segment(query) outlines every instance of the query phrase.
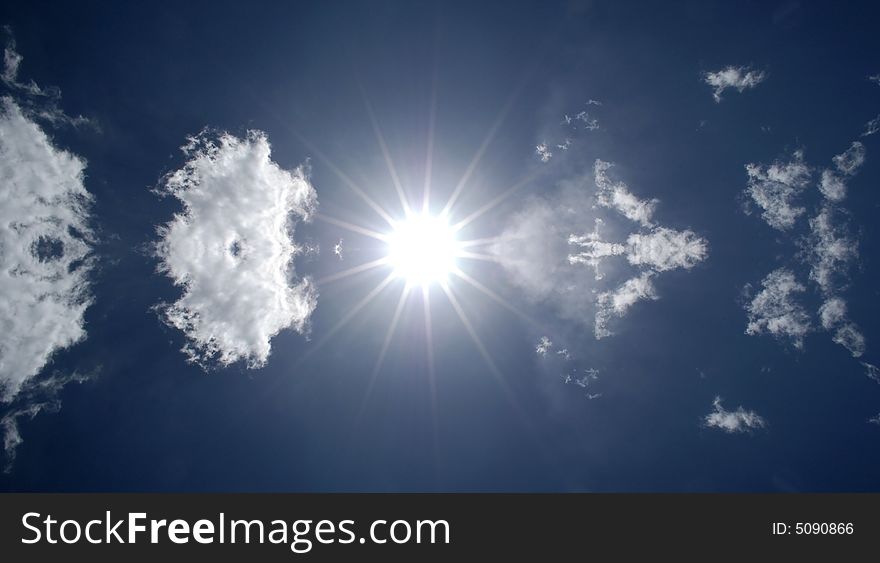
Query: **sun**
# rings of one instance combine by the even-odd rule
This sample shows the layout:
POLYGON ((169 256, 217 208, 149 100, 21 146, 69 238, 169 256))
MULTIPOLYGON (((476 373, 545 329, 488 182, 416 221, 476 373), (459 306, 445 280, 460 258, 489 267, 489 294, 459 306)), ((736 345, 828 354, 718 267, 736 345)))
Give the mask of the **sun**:
POLYGON ((387 238, 387 260, 396 278, 402 278, 410 285, 426 287, 434 283, 443 283, 456 267, 456 261, 460 248, 453 229, 443 217, 423 213, 409 215, 402 221, 395 223, 392 231, 387 238))

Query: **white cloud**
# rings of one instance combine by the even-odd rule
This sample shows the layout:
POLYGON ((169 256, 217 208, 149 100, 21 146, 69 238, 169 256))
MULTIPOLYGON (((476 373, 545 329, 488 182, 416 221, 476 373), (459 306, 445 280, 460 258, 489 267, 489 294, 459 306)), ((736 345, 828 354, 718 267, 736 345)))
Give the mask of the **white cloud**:
POLYGON ((796 205, 794 201, 808 184, 811 174, 809 167, 803 162, 803 151, 795 151, 790 162, 776 161, 769 166, 760 164, 750 163, 746 165, 748 180, 746 193, 762 211, 761 216, 771 227, 784 231, 792 227, 800 215, 805 212, 805 208, 796 205))
POLYGON ((864 337, 854 323, 849 322, 840 326, 835 329, 832 337, 832 341, 842 346, 848 350, 853 357, 859 357, 863 355, 866 346, 864 337))
POLYGON ((500 262, 509 281, 523 292, 525 298, 532 303, 549 305, 563 318, 588 325, 593 317, 595 296, 585 283, 582 267, 570 264, 568 260, 569 248, 567 241, 569 234, 581 228, 585 220, 589 221, 592 213, 590 192, 584 188, 590 177, 579 177, 563 181, 558 192, 529 198, 521 210, 510 215, 497 242, 488 249, 500 262))
POLYGON ((39 373, 57 351, 69 347, 85 338, 84 314, 91 302, 88 275, 91 268, 90 232, 88 210, 91 198, 83 183, 84 160, 54 146, 42 129, 25 115, 10 97, 0 99, 0 175, 3 179, 3 188, 0 192, 0 292, 3 296, 0 307, 0 400, 9 401, 27 380, 39 373))
POLYGON ((582 127, 588 130, 595 130, 599 128, 599 124, 597 119, 593 118, 589 113, 585 111, 581 111, 574 116, 574 120, 579 121, 583 124, 582 127))
POLYGON ((585 264, 596 268, 597 279, 603 279, 598 269, 602 259, 613 256, 625 255, 629 263, 636 266, 648 267, 657 272, 680 268, 690 269, 705 258, 708 253, 706 240, 689 230, 679 231, 662 227, 657 227, 647 233, 632 233, 627 239, 626 244, 613 243, 600 240, 597 223, 596 230, 585 235, 570 235, 568 241, 570 245, 579 247, 579 251, 569 255, 568 259, 571 264, 585 264))
POLYGON ((553 344, 549 337, 543 335, 540 339, 535 349, 537 354, 543 357, 546 357, 548 353, 552 348, 553 344))
POLYGON ((679 231, 662 227, 657 227, 647 234, 635 233, 629 236, 627 240, 626 256, 629 262, 634 265, 648 266, 657 272, 680 268, 689 269, 706 258, 708 251, 707 241, 689 230, 679 231))
POLYGON ((745 89, 750 89, 755 87, 766 79, 766 73, 762 71, 757 71, 744 66, 729 66, 716 72, 707 72, 703 74, 703 81, 714 88, 713 95, 715 102, 718 103, 722 100, 722 93, 729 88, 733 88, 742 93, 745 89))
POLYGON ((880 368, 872 364, 866 362, 862 362, 862 366, 866 368, 866 376, 878 383, 880 383, 880 368))
POLYGON ((341 261, 343 260, 343 256, 344 252, 343 243, 345 241, 341 238, 334 244, 333 251, 334 255, 341 261))
POLYGON ((606 172, 611 164, 597 159, 593 177, 597 190, 596 198, 591 198, 583 188, 590 178, 578 177, 562 182, 559 194, 549 197, 533 198, 523 211, 512 216, 498 242, 490 248, 511 278, 534 301, 552 303, 562 317, 583 322, 593 319, 596 338, 610 336, 609 322, 624 315, 639 300, 659 298, 652 283, 654 275, 675 268, 690 268, 707 256, 707 242, 689 230, 680 231, 652 225, 652 214, 658 200, 640 200, 631 194, 625 184, 610 180, 606 172), (600 264, 608 257, 626 255, 628 264, 637 272, 623 273, 625 282, 611 290, 600 291, 585 280, 580 265, 595 267, 595 281, 601 281, 605 275, 599 271, 600 264), (604 220, 595 216, 599 207, 608 207, 639 223, 640 231, 630 235, 625 243, 603 241, 599 232, 604 220), (592 218, 595 222, 594 232, 585 234, 571 234, 583 231, 583 224, 592 218))
POLYGON ((846 175, 854 175, 864 163, 865 159, 865 146, 860 142, 854 140, 851 145, 845 152, 833 157, 832 160, 838 171, 846 175))
POLYGON ((867 422, 873 424, 880 425, 880 413, 877 414, 877 415, 868 419, 867 422))
POLYGON ((825 301, 819 310, 821 324, 824 329, 833 333, 832 338, 834 342, 847 348, 854 357, 859 357, 865 352, 865 339, 855 324, 848 319, 846 302, 841 298, 836 296, 825 301))
POLYGON ((638 276, 631 278, 614 290, 605 292, 599 294, 596 301, 597 306, 594 329, 595 336, 598 340, 613 334, 608 327, 610 320, 615 317, 623 317, 632 306, 643 300, 655 300, 659 298, 652 282, 653 272, 645 272, 638 276))
POLYGON ((858 259, 858 241, 848 234, 846 226, 836 220, 836 214, 831 206, 825 205, 816 216, 809 220, 810 234, 802 243, 805 257, 810 266, 810 279, 816 283, 824 294, 828 294, 840 289, 848 277, 848 270, 851 263, 858 259))
MULTIPOLYGON (((825 301, 818 311, 822 328, 832 333, 832 341, 845 347, 855 357, 859 357, 865 352, 865 339, 857 325, 847 318, 845 301, 838 295, 848 281, 850 266, 859 259, 858 242, 842 219, 843 212, 835 205, 846 198, 846 181, 862 167, 865 161, 865 146, 856 140, 842 153, 832 157, 834 168, 823 170, 819 183, 819 189, 825 199, 814 216, 809 221, 809 232, 795 239, 800 249, 798 257, 810 267, 809 278, 816 284, 825 301)), ((794 201, 810 179, 810 169, 803 161, 803 152, 797 151, 789 163, 776 162, 769 166, 748 164, 749 184, 747 192, 764 211, 764 217, 770 225, 784 231, 792 227, 800 215, 807 211, 804 207, 795 206, 794 201)), ((798 348, 803 345, 803 335, 810 330, 808 319, 800 306, 794 303, 792 293, 805 291, 789 271, 778 270, 766 278, 775 288, 765 288, 751 305, 748 333, 755 334, 765 332, 780 336, 789 336, 798 348), (762 313, 762 304, 767 310, 776 309, 775 313, 762 313), (782 271, 786 275, 776 276, 782 271)))
POLYGON ((880 114, 866 123, 864 132, 860 135, 863 137, 869 136, 874 134, 880 131, 880 114))
POLYGON ((573 264, 582 264, 593 267, 596 281, 603 279, 604 274, 599 270, 603 259, 608 257, 622 255, 626 252, 626 247, 622 244, 602 241, 599 231, 604 222, 602 219, 596 218, 593 232, 583 235, 569 234, 568 241, 569 246, 578 246, 578 252, 568 254, 568 263, 573 264))
MULTIPOLYGON (((577 122, 580 122, 580 127, 591 131, 599 129, 599 125, 598 120, 590 115, 586 110, 583 110, 572 116, 567 114, 563 115, 563 124, 570 126, 574 128, 579 126, 577 122)), ((588 105, 600 105, 602 104, 593 100, 589 100, 588 105)))
POLYGON ((798 282, 792 272, 784 268, 780 268, 767 275, 762 282, 763 289, 745 307, 748 317, 748 324, 745 332, 750 335, 769 334, 777 338, 788 338, 796 348, 802 348, 804 338, 811 329, 809 317, 800 304, 795 301, 795 295, 804 292, 806 288, 798 282))
POLYGON ((880 85, 880 74, 876 74, 874 75, 870 75, 866 78, 870 81, 873 82, 878 85, 880 85))
POLYGON ((846 196, 847 188, 845 180, 833 171, 827 169, 822 172, 819 188, 824 197, 831 201, 836 203, 844 200, 846 196))
POLYGON ((845 321, 847 317, 847 310, 845 301, 838 297, 833 297, 825 302, 819 309, 819 314, 822 327, 827 330, 831 330, 845 321))
POLYGON ((165 177, 160 192, 176 197, 183 205, 183 211, 158 230, 160 239, 156 247, 161 270, 184 292, 175 303, 159 305, 164 321, 184 333, 188 340, 183 350, 191 360, 205 367, 215 361, 224 366, 243 359, 251 369, 264 365, 270 353, 270 341, 279 331, 291 327, 303 333, 317 301, 316 290, 308 278, 292 283, 294 256, 301 251, 292 238, 297 219, 308 220, 317 204, 317 197, 303 166, 288 172, 271 160, 270 146, 264 133, 252 130, 244 140, 225 133, 214 139, 205 133, 191 139, 183 150, 189 159, 183 167, 165 177))
POLYGON ((643 201, 632 195, 624 183, 610 180, 606 172, 613 164, 597 159, 594 165, 594 177, 598 192, 597 200, 600 205, 618 210, 625 216, 651 230, 629 234, 626 244, 603 241, 599 231, 603 223, 601 219, 596 219, 593 232, 582 235, 570 234, 567 240, 570 246, 577 246, 577 252, 568 253, 569 264, 584 264, 594 268, 596 281, 604 278, 599 268, 603 260, 613 256, 625 255, 629 263, 643 270, 641 275, 630 279, 614 290, 601 293, 597 296, 594 330, 597 339, 611 335, 607 325, 612 317, 622 317, 633 304, 640 300, 658 298, 652 282, 654 274, 678 268, 689 269, 707 257, 707 241, 689 230, 679 231, 663 227, 652 227, 652 214, 658 200, 643 201))
POLYGON ((704 423, 707 427, 720 429, 728 433, 739 433, 764 428, 766 424, 765 420, 754 411, 747 411, 741 406, 732 411, 726 410, 722 405, 722 401, 721 397, 716 396, 713 402, 714 411, 705 416, 704 423))
POLYGON ((617 210, 630 220, 640 223, 644 226, 650 226, 653 214, 659 201, 655 199, 641 200, 630 192, 628 186, 620 181, 614 181, 610 179, 607 172, 614 164, 597 159, 594 164, 594 179, 598 190, 597 201, 599 205, 617 210))
POLYGON ((535 154, 537 155, 541 162, 545 163, 549 162, 553 155, 546 143, 542 143, 537 145, 535 149, 535 154))
POLYGON ((837 172, 827 169, 822 172, 819 188, 824 197, 835 203, 845 200, 847 188, 844 177, 854 175, 865 162, 865 146, 856 140, 846 151, 832 158, 837 172))

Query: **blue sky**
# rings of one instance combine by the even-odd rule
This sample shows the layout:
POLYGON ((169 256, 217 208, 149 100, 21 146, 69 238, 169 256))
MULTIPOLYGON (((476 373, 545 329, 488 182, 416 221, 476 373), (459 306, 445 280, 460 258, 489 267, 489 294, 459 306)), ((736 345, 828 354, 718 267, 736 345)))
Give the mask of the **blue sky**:
POLYGON ((877 138, 869 124, 880 112, 878 8, 866 3, 578 3, 218 3, 61 6, 29 2, 0 8, 21 63, 4 74, 4 174, 21 173, 7 190, 2 261, 8 332, 1 338, 4 383, 18 386, 0 405, 6 439, 0 488, 13 491, 875 491, 878 485, 880 392, 876 375, 878 326, 877 138), (486 210, 459 231, 459 240, 492 239, 456 261, 488 294, 453 274, 449 286, 471 330, 437 282, 429 286, 430 347, 420 287, 402 303, 395 331, 387 338, 406 280, 394 279, 361 309, 354 310, 390 273, 386 265, 345 276, 345 271, 384 257, 385 244, 350 227, 386 234, 390 228, 367 198, 398 220, 403 217, 394 176, 410 205, 418 209, 430 178, 430 213, 437 214, 461 184, 451 212, 451 224, 486 210), (38 203, 16 132, 40 140, 28 123, 49 135, 34 170, 68 150, 85 165, 81 185, 93 198, 82 216, 63 204, 50 210, 89 234, 51 231, 89 243, 85 264, 69 240, 61 258, 41 256, 10 225, 38 203), (59 306, 58 323, 35 307, 9 311, 35 294, 16 272, 13 248, 33 265, 61 265, 60 293, 91 299, 82 313, 59 306), (66 341, 43 325, 84 331, 66 341), (585 250, 599 267, 567 260, 585 250), (213 146, 232 160, 213 160, 202 149, 213 146), (36 357, 37 369, 4 367, 36 357), (185 181, 208 186, 205 199, 185 181), (188 294, 174 279, 195 280, 188 294), (191 135, 203 144, 181 152, 191 135), (716 100, 711 82, 728 86, 716 100))

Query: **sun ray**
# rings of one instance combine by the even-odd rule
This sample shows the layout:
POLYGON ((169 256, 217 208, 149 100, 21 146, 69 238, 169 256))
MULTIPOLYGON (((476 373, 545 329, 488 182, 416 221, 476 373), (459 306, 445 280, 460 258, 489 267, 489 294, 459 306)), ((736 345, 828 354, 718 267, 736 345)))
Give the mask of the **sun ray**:
POLYGON ((525 81, 521 81, 514 90, 494 121, 488 132, 452 193, 441 213, 442 217, 448 215, 482 158, 484 154, 494 139, 498 131, 505 121, 507 116, 514 104, 525 81))
POLYGON ((509 111, 516 99, 517 89, 498 114, 488 132, 464 172, 464 173, 446 203, 446 205, 440 213, 442 215, 448 215, 465 186, 468 182, 482 159, 484 154, 491 144, 502 125, 503 125, 509 111))
POLYGON ((510 407, 518 416, 521 422, 533 437, 540 442, 537 430, 525 411, 516 398, 512 390, 505 380, 503 375, 498 368, 480 339, 454 294, 448 284, 441 284, 442 288, 466 330, 489 368, 494 380, 502 391, 510 407))
POLYGON ((386 264, 388 263, 388 257, 383 257, 336 273, 325 276, 317 280, 315 284, 320 285, 340 280, 356 274, 368 271, 386 264))
POLYGON ((457 245, 461 248, 465 248, 490 244, 500 241, 503 237, 497 236, 493 237, 490 237, 478 239, 474 239, 465 241, 459 241, 457 245))
POLYGON ((503 376, 476 333, 468 318, 448 284, 443 283, 441 287, 446 295, 466 330, 476 346, 481 355, 493 374, 499 381, 506 390, 508 386, 503 381, 503 376))
POLYGON ((350 322, 353 317, 371 301, 386 287, 392 282, 395 276, 391 273, 352 308, 348 311, 344 317, 339 321, 314 344, 300 359, 304 359, 317 351, 327 343, 333 335, 350 322))
POLYGON ((428 370, 428 376, 432 421, 432 436, 434 441, 435 455, 439 450, 439 431, 436 382, 434 363, 433 341, 431 311, 430 306, 430 295, 428 287, 422 287, 422 296, 424 312, 426 351, 426 358, 428 370))
POLYGON ((367 407, 375 383, 382 366, 407 299, 410 290, 409 286, 404 285, 401 291, 401 295, 390 323, 378 357, 373 369, 362 401, 357 420, 361 419, 367 407))
POLYGON ((341 227, 350 231, 365 235, 378 240, 385 242, 388 240, 388 236, 379 232, 371 230, 349 222, 328 216, 319 212, 314 215, 316 219, 341 227))
POLYGON ((466 251, 461 251, 456 254, 456 257, 485 261, 497 263, 501 263, 501 261, 498 257, 486 254, 483 254, 466 251))
POLYGON ((429 374, 429 376, 432 380, 432 386, 433 388, 434 365, 433 342, 432 321, 429 296, 429 291, 428 287, 422 287, 422 294, 424 313, 427 359, 429 374))
POLYGON ((529 174, 500 194, 488 202, 459 222, 453 225, 453 230, 458 231, 462 229, 469 224, 501 203, 510 196, 534 179, 541 171, 539 170, 529 174))
POLYGON ((362 95, 372 127, 393 183, 403 209, 405 215, 410 215, 410 207, 407 198, 393 162, 382 132, 371 105, 366 95, 365 90, 361 86, 362 95))
POLYGON ((509 303, 494 292, 459 268, 455 267, 451 272, 458 277, 489 297, 521 318, 531 324, 538 324, 532 318, 509 303))
POLYGON ((394 224, 394 220, 386 210, 374 200, 362 189, 346 174, 330 160, 327 156, 308 140, 294 131, 294 133, 307 148, 312 152, 342 180, 345 185, 359 196, 384 220, 392 227, 394 224))
POLYGON ((423 213, 427 213, 429 209, 431 192, 433 160, 435 130, 436 110, 437 76, 436 64, 432 76, 431 95, 429 113, 427 146, 426 153, 425 174, 423 203, 422 207, 423 213))
POLYGON ((466 331, 474 343, 493 376, 493 379, 503 391, 512 408, 524 418, 524 412, 516 400, 512 391, 505 381, 503 375, 497 367, 494 361, 477 334, 470 321, 448 284, 440 284, 443 290, 462 323, 466 331))

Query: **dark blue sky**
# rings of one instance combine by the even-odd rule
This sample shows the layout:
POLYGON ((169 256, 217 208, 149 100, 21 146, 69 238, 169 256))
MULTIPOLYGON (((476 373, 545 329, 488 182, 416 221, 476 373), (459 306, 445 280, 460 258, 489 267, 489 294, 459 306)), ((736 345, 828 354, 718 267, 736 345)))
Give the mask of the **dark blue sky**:
MULTIPOLYGON (((63 128, 52 132, 55 142, 87 159, 86 186, 95 197, 92 218, 100 240, 85 342, 58 353, 46 371, 101 370, 94 380, 64 387, 61 411, 19 420, 22 438, 12 470, 0 476, 3 491, 875 491, 880 483, 880 426, 865 422, 880 412, 880 390, 860 362, 880 362, 877 287, 880 251, 877 136, 858 137, 880 109, 880 87, 866 78, 880 72, 880 11, 874 3, 696 2, 671 3, 527 2, 83 3, 7 2, 0 10, 0 23, 12 26, 23 60, 21 76, 61 88, 63 110, 93 118, 101 130, 63 128), (364 396, 400 290, 393 285, 318 348, 328 331, 388 273, 378 270, 320 286, 309 339, 289 330, 274 337, 268 366, 254 371, 239 365, 207 373, 185 362, 182 334, 164 325, 152 307, 179 294, 145 249, 180 204, 151 192, 163 174, 182 166, 185 137, 209 127, 239 135, 256 128, 267 133, 275 163, 290 169, 309 159, 320 212, 382 231, 383 221, 332 171, 331 162, 391 210, 395 192, 363 102, 369 100, 405 187, 415 201, 424 182, 432 91, 436 101, 433 183, 438 202, 453 189, 494 123, 501 123, 459 201, 464 216, 531 173, 531 181, 467 228, 466 239, 498 235, 533 201, 555 201, 572 182, 591 194, 593 160, 616 162, 615 172, 639 197, 660 199, 655 216, 660 224, 693 231, 708 241, 708 257, 692 269, 666 272, 655 279, 659 300, 640 302, 614 325, 616 335, 596 340, 590 318, 578 320, 545 300, 532 299, 499 264, 469 261, 466 270, 533 320, 529 323, 467 285, 457 287, 462 304, 509 391, 504 392, 441 291, 432 293, 435 393, 432 399, 420 300, 410 301, 364 408, 364 396), (868 155, 842 206, 860 244, 845 293, 850 317, 867 339, 867 351, 858 361, 819 328, 799 350, 768 335, 747 336, 742 291, 779 267, 791 268, 808 285, 796 238, 782 235, 742 207, 746 163, 769 163, 801 147, 809 164, 823 168, 858 139, 868 155), (545 334, 572 353, 574 367, 600 369, 596 401, 561 380, 557 364, 535 355, 535 343, 545 334), (578 133, 570 149, 545 165, 535 159, 534 146, 559 133, 562 114, 580 111, 590 98, 601 128, 578 133), (717 104, 701 75, 730 65, 747 65, 767 72, 766 81, 741 93, 729 88, 717 104), (719 394, 730 411, 741 405, 766 419, 766 428, 729 434, 702 424, 719 394)), ((297 225, 297 241, 321 246, 321 254, 297 257, 296 273, 320 278, 375 257, 375 243, 324 221, 297 225), (329 251, 341 236, 350 252, 341 263, 329 251)), ((802 297, 813 317, 823 299, 811 286, 802 297)), ((595 285, 591 269, 583 268, 584 293, 595 285)), ((819 201, 812 184, 805 205, 819 201)))

